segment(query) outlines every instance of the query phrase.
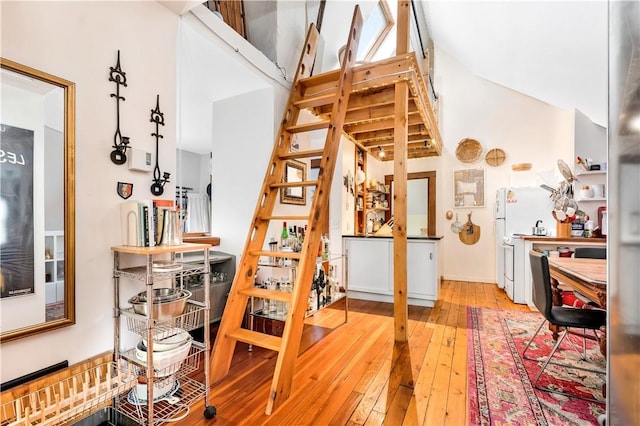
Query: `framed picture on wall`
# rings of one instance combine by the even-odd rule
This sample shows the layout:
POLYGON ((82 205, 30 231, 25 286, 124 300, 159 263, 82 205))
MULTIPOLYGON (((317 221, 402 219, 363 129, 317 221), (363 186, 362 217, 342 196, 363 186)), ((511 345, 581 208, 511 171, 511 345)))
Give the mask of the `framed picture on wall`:
POLYGON ((485 207, 485 184, 484 169, 481 168, 477 169, 463 169, 454 171, 454 207, 461 208, 485 207))
MULTIPOLYGON (((284 183, 291 184, 306 181, 306 163, 295 160, 287 160, 285 167, 284 180, 283 178, 284 183)), ((306 187, 301 185, 297 186, 292 185, 280 189, 280 203, 287 204, 306 205, 306 187)))

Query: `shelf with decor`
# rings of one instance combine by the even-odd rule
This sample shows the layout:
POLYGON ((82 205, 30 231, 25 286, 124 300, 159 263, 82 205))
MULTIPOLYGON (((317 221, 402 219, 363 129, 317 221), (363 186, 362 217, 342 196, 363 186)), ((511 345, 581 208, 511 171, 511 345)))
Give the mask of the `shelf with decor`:
POLYGON ((354 211, 354 234, 359 235, 364 235, 366 229, 365 208, 367 196, 366 180, 367 166, 367 152, 362 148, 356 145, 355 148, 355 158, 354 211))
MULTIPOLYGON (((348 309, 346 276, 343 272, 346 264, 345 255, 339 254, 333 254, 318 257, 317 266, 310 289, 308 307, 304 318, 312 316, 318 312, 344 299, 345 321, 347 321, 348 309)), ((272 322, 283 322, 286 318, 288 306, 286 302, 252 297, 249 302, 247 309, 247 321, 250 329, 261 329, 272 334, 277 334, 282 331, 282 324, 272 324, 272 322)), ((297 267, 295 260, 291 266, 275 265, 265 261, 259 263, 259 267, 270 269, 265 273, 266 277, 261 283, 256 280, 255 287, 267 290, 278 290, 284 292, 291 292, 296 279, 297 267)))
POLYGON ((574 198, 579 204, 579 208, 586 213, 588 217, 596 223, 600 225, 602 220, 599 216, 602 209, 607 203, 607 170, 593 170, 589 171, 583 170, 575 170, 574 174, 577 179, 574 183, 574 198))

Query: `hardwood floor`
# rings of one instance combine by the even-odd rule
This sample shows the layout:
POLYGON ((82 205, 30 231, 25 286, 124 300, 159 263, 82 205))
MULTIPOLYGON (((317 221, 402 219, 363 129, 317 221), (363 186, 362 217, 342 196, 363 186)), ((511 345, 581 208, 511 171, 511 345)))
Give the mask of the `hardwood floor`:
POLYGON ((229 376, 211 387, 210 404, 216 406, 218 413, 215 419, 207 420, 203 417, 204 405, 202 401, 192 407, 190 415, 179 424, 188 426, 221 425, 447 425, 468 425, 467 394, 466 306, 479 306, 530 311, 527 306, 513 304, 495 284, 449 281, 444 281, 440 293, 440 299, 434 308, 409 307, 409 341, 403 344, 393 342, 393 313, 391 304, 349 299, 348 323, 344 323, 343 306, 328 308, 307 320, 290 398, 269 416, 264 414, 275 359, 274 352, 258 348, 248 353, 246 344, 238 344, 229 376))

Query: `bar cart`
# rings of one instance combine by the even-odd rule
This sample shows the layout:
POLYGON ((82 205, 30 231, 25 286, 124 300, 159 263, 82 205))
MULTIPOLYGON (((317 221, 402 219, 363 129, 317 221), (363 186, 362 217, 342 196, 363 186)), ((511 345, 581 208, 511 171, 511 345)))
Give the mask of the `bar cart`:
POLYGON ((183 284, 185 276, 203 275, 204 282, 209 282, 209 244, 184 243, 180 245, 146 247, 120 246, 112 247, 114 262, 113 274, 114 290, 114 362, 130 365, 137 374, 137 383, 132 389, 114 399, 114 408, 141 424, 156 425, 171 422, 177 422, 189 414, 189 407, 202 396, 205 402, 204 416, 208 419, 215 417, 217 408, 209 405, 209 376, 210 326, 208 320, 210 307, 209 286, 204 286, 204 301, 196 301, 183 284), (145 290, 128 300, 132 307, 123 307, 120 298, 121 278, 145 282, 145 290), (176 255, 196 251, 203 252, 203 263, 182 262, 176 255), (203 341, 195 341, 189 332, 204 324, 203 341), (135 347, 129 347, 131 339, 123 339, 121 334, 122 329, 140 338, 135 347), (202 380, 196 380, 193 373, 198 373, 202 363, 204 375, 202 380), (121 262, 126 261, 138 266, 122 267, 121 262), (143 258, 144 265, 138 265, 143 258))

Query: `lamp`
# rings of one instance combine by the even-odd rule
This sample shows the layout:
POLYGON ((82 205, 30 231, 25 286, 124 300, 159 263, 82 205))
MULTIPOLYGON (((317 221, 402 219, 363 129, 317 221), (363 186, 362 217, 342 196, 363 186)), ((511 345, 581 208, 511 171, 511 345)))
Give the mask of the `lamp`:
POLYGON ((380 158, 384 158, 386 155, 385 151, 380 147, 382 146, 377 147, 379 148, 378 157, 380 158))

